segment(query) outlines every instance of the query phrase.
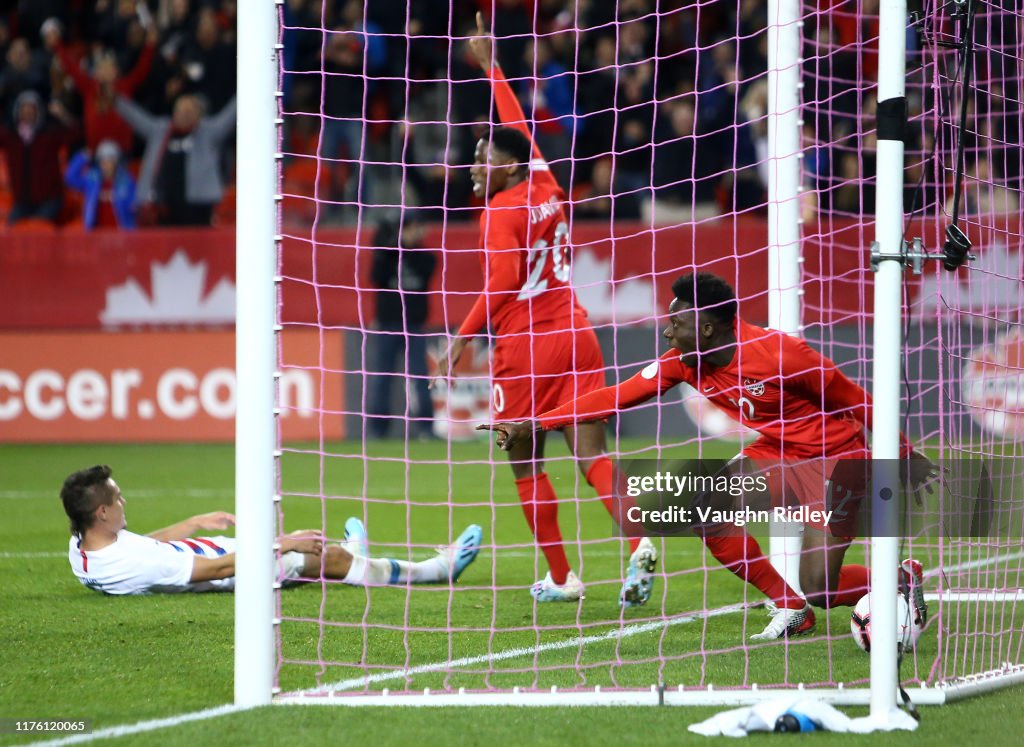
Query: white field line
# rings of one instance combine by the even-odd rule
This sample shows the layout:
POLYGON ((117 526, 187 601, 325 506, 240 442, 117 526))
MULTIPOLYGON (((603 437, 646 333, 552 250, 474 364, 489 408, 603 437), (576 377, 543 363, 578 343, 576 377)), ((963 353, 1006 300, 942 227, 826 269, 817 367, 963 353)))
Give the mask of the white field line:
POLYGON ((67 552, 55 551, 51 552, 47 551, 37 552, 18 552, 12 551, 10 552, 0 552, 0 560, 7 559, 21 559, 44 558, 67 558, 67 552))
POLYGON ((1024 551, 1002 555, 998 555, 992 558, 981 559, 943 567, 930 569, 923 574, 925 578, 929 578, 937 576, 943 573, 953 573, 961 571, 975 569, 997 564, 1001 562, 1014 560, 1024 558, 1024 551))
POLYGON ((411 677, 416 675, 492 662, 503 661, 553 651, 578 648, 591 644, 617 640, 649 632, 742 611, 747 605, 735 604, 705 613, 693 614, 670 619, 630 625, 603 633, 543 644, 538 646, 513 648, 486 654, 427 664, 397 671, 385 672, 347 679, 331 685, 311 688, 283 695, 307 695, 339 692, 365 687, 372 684, 411 677))
MULTIPOLYGON (((67 551, 0 551, 0 560, 5 560, 49 558, 67 558, 67 551)), ((498 549, 497 551, 491 550, 483 550, 480 556, 484 558, 496 553, 500 557, 518 559, 522 558, 529 559, 540 556, 539 551, 521 550, 508 550, 498 549)), ((625 560, 629 556, 615 551, 603 550, 587 551, 584 554, 585 559, 604 557, 621 557, 625 560)), ((374 557, 392 557, 388 552, 374 552, 374 557)))
MULTIPOLYGON (((1024 558, 1024 551, 944 567, 930 569, 924 572, 925 579, 939 575, 942 571, 949 573, 989 566, 1000 562, 1024 558)), ((57 558, 66 557, 66 552, 59 551, 21 552, 0 552, 0 559, 57 558)), ((480 554, 484 557, 496 553, 501 557, 516 558, 528 558, 539 557, 539 550, 516 549, 516 550, 499 548, 495 550, 485 550, 480 554)), ((626 557, 624 553, 610 550, 592 550, 583 552, 586 558, 595 557, 626 557)), ((404 546, 390 543, 380 545, 381 548, 387 547, 396 548, 404 546)))
MULTIPOLYGON (((1001 562, 1024 558, 1024 551, 1003 555, 987 559, 981 559, 951 566, 930 569, 924 572, 924 578, 931 578, 939 575, 943 572, 952 573, 984 567, 1001 562)), ((0 551, 0 559, 64 558, 68 553, 61 551, 27 551, 23 552, 13 551, 0 551)), ((480 556, 485 557, 492 554, 496 554, 504 558, 530 558, 539 557, 539 551, 520 549, 515 550, 499 548, 495 550, 483 550, 480 556)), ((626 558, 625 553, 611 550, 591 550, 584 553, 585 558, 610 557, 619 557, 626 558)), ((401 546, 393 544, 384 544, 380 548, 389 547, 396 548, 401 546)), ((387 553, 381 552, 374 554, 386 557, 387 553)))
POLYGON ((87 743, 99 739, 114 738, 162 729, 196 721, 204 720, 242 711, 249 709, 231 704, 221 706, 159 719, 139 722, 131 724, 109 727, 95 731, 89 734, 79 734, 50 740, 28 743, 34 747, 58 747, 64 745, 87 743))

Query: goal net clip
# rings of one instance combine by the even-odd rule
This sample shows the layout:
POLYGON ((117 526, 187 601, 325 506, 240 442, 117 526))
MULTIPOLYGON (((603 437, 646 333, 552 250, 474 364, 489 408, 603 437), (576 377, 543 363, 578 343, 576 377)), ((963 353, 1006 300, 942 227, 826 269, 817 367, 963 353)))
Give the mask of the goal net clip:
POLYGON ((947 271, 955 271, 967 261, 973 261, 977 258, 970 251, 972 245, 970 239, 955 225, 948 225, 942 252, 929 252, 924 249, 922 238, 916 237, 910 242, 902 240, 899 253, 886 253, 881 251, 880 244, 876 241, 871 243, 871 269, 877 272, 880 261, 897 260, 905 267, 910 267, 915 275, 921 275, 925 260, 940 260, 947 271))

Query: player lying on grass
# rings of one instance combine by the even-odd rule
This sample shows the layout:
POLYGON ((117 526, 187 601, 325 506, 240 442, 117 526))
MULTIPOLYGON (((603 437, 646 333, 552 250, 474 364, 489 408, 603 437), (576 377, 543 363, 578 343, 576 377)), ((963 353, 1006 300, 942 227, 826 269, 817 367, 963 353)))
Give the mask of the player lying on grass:
MULTIPOLYGON (((496 419, 526 419, 604 385, 604 362, 597 339, 571 284, 568 220, 563 206, 565 195, 531 137, 524 113, 493 55, 493 42, 477 13, 478 35, 470 40, 470 47, 492 84, 499 117, 506 126, 496 127, 477 143, 475 163, 470 172, 475 195, 487 201, 480 223, 481 260, 486 285, 438 365, 437 379, 445 379, 461 357, 468 342, 489 324, 496 341, 491 368, 493 385, 492 404, 496 419)), ((531 595, 540 602, 580 600, 584 585, 569 567, 557 518, 557 496, 544 468, 544 432, 519 440, 507 449, 512 471, 527 523, 546 559, 550 572, 531 587, 531 595)), ((613 464, 607 456, 603 423, 565 423, 560 429, 584 477, 612 512, 613 464)), ((650 595, 657 553, 651 541, 630 537, 631 556, 621 605, 643 604, 650 595)))
MULTIPOLYGON (((786 485, 803 503, 824 503, 829 478, 821 469, 862 465, 870 456, 864 430, 871 430, 871 397, 804 341, 739 320, 733 289, 722 279, 706 272, 681 276, 673 285, 674 298, 669 307, 669 323, 663 334, 671 350, 620 385, 593 391, 527 421, 480 426, 498 432, 497 444, 508 450, 538 430, 562 427, 567 423, 603 419, 666 392, 680 382, 687 382, 735 420, 760 433, 730 464, 731 474, 749 475, 764 471, 764 466, 789 464, 794 480, 786 485), (814 471, 798 468, 809 463, 818 467, 816 483, 806 478, 814 471)), ((768 596, 771 621, 754 639, 769 639, 810 632, 816 621, 808 603, 821 608, 855 604, 868 589, 868 569, 861 565, 842 565, 852 538, 821 524, 807 524, 800 566, 800 583, 807 599, 801 598, 774 569, 753 537, 732 525, 694 528, 717 560, 768 596)), ((926 616, 920 563, 907 559, 899 570, 902 588, 911 595, 922 625, 926 616)), ((932 476, 934 467, 928 459, 912 449, 904 437, 903 456, 909 458, 909 481, 915 490, 932 476)))
MULTIPOLYGON (((143 536, 126 530, 125 500, 108 466, 96 466, 71 474, 65 481, 60 495, 70 523, 69 559, 73 572, 84 586, 112 595, 185 592, 228 591, 234 588, 235 560, 235 538, 222 536, 193 536, 200 532, 225 531, 234 525, 234 516, 223 511, 200 515, 143 536)), ((293 533, 279 538, 281 556, 277 566, 278 580, 285 584, 322 579, 336 579, 352 585, 395 585, 454 582, 479 553, 482 531, 478 525, 470 525, 450 547, 440 549, 434 558, 414 563, 392 559, 369 558, 363 523, 351 517, 345 524, 345 543, 332 546, 311 530, 293 533)))

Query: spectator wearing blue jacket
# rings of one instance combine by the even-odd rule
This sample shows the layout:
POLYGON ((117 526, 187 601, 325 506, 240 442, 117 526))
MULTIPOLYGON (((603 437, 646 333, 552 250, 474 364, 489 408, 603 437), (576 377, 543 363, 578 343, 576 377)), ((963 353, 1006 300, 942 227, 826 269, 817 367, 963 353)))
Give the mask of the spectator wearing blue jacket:
POLYGON ((113 140, 102 140, 97 148, 94 161, 88 149, 81 150, 69 161, 65 173, 66 185, 84 195, 83 224, 88 231, 94 228, 136 228, 135 199, 136 185, 134 179, 122 162, 120 147, 113 140))

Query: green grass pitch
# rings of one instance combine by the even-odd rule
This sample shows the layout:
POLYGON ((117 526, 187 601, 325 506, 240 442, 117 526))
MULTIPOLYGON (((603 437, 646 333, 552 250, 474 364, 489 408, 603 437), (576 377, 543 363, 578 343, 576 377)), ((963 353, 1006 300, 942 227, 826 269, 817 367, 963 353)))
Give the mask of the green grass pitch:
MULTIPOLYGON (((615 603, 624 555, 620 540, 609 538, 612 522, 568 461, 554 460, 548 468, 559 495, 588 498, 577 505, 565 500, 560 514, 572 564, 588 585, 583 605, 534 606, 526 590, 544 564, 532 548, 507 466, 487 464, 497 456, 487 444, 391 443, 328 445, 329 457, 289 452, 283 460, 284 529, 320 528, 337 538, 347 514, 366 518, 373 554, 423 559, 433 544, 446 543, 471 521, 484 526, 486 547, 450 596, 447 587, 365 590, 331 584, 322 596, 320 584, 283 592, 281 687, 290 691, 465 657, 473 662, 455 669, 376 681, 372 689, 618 686, 730 685, 864 680, 869 662, 848 637, 848 610, 819 616, 818 630, 810 639, 740 648, 741 641, 764 624, 764 612, 756 607, 707 619, 641 628, 663 609, 677 621, 706 608, 757 600, 711 559, 707 573, 702 546, 693 539, 665 540, 663 569, 671 574, 647 607, 621 613, 615 603), (371 501, 340 497, 321 502, 319 496, 369 496, 371 501), (384 625, 367 634, 358 624, 384 625), (515 648, 535 651, 510 657, 515 648)), ((180 714, 231 702, 233 601, 230 595, 191 595, 114 599, 89 592, 74 580, 65 557, 68 530, 57 496, 61 480, 70 471, 99 462, 112 464, 127 501, 130 528, 147 532, 195 513, 233 508, 233 453, 230 446, 82 446, 11 447, 0 449, 0 565, 7 581, 0 616, 4 631, 0 672, 0 718, 91 718, 97 728, 180 714)), ((272 707, 112 740, 124 744, 194 744, 199 737, 234 744, 268 744, 342 737, 373 745, 406 744, 674 744, 704 740, 686 732, 684 726, 721 708, 376 709, 272 707)), ((927 710, 918 733, 897 737, 908 744, 1014 743, 1024 727, 1019 688, 927 710)), ((926 676, 939 646, 931 626, 902 674, 926 676)), ((877 744, 878 737, 814 735, 816 743, 877 744)), ((6 734, 0 744, 30 741, 6 734)), ((565 456, 564 448, 551 442, 552 455, 565 456)))

